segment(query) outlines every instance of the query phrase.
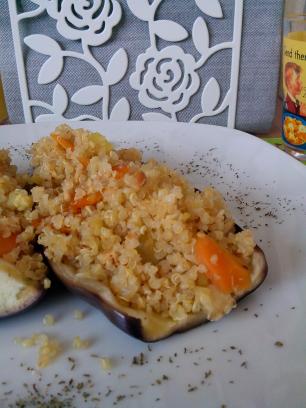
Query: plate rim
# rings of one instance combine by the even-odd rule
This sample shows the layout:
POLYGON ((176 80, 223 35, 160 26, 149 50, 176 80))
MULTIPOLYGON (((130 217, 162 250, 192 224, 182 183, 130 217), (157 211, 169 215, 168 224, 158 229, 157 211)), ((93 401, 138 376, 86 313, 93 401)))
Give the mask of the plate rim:
MULTIPOLYGON (((278 154, 285 159, 289 159, 289 162, 301 169, 306 170, 305 165, 287 153, 272 145, 264 140, 259 136, 237 129, 217 125, 197 123, 175 122, 167 122, 155 121, 149 122, 132 120, 130 121, 120 121, 101 120, 97 121, 49 121, 37 123, 8 124, 0 126, 0 141, 1 139, 1 133, 14 128, 20 129, 21 128, 29 128, 34 127, 43 129, 47 124, 47 128, 53 126, 54 128, 62 124, 66 124, 74 128, 82 128, 86 129, 86 124, 92 124, 89 126, 108 124, 121 125, 146 127, 153 124, 157 126, 162 126, 168 128, 174 127, 191 128, 200 128, 214 130, 224 133, 231 133, 238 137, 249 138, 247 139, 264 147, 278 154)), ((218 133, 216 133, 216 137, 218 137, 218 133)))

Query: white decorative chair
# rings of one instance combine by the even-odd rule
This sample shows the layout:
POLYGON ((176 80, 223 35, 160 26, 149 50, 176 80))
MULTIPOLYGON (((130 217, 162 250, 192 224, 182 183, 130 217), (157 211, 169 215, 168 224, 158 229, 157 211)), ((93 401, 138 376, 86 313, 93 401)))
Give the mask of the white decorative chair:
POLYGON ((16 70, 18 75, 23 112, 22 118, 21 105, 11 102, 17 97, 12 95, 12 78, 8 78, 8 61, 3 61, 0 67, 3 77, 11 119, 15 122, 27 122, 53 120, 120 120, 177 121, 220 124, 252 131, 266 130, 273 118, 278 79, 281 20, 281 0, 185 0, 8 0, 11 28, 1 35, 9 40, 12 35, 16 60, 15 83, 16 89, 16 70), (270 47, 272 41, 274 49, 270 47))

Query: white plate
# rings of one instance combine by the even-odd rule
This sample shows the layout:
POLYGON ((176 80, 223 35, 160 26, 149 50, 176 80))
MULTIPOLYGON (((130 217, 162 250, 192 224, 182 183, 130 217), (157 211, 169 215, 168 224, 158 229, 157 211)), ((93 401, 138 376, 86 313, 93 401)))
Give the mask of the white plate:
MULTIPOLYGON (((153 156, 182 171, 198 188, 212 183, 224 194, 239 225, 252 227, 257 241, 266 253, 269 266, 269 275, 262 287, 242 303, 227 317, 216 323, 211 323, 152 345, 152 351, 148 350, 147 345, 128 336, 107 321, 100 312, 66 292, 51 296, 39 305, 23 315, 0 322, 0 407, 6 408, 21 395, 28 395, 22 383, 36 384, 38 389, 45 393, 44 386, 50 382, 49 393, 64 387, 57 382, 72 379, 80 382, 84 373, 91 374, 94 386, 90 391, 91 395, 86 404, 81 394, 73 398, 73 406, 88 407, 123 407, 193 407, 220 408, 223 404, 229 408, 300 408, 306 406, 306 327, 305 323, 306 263, 306 201, 305 196, 306 168, 280 151, 255 137, 236 131, 211 126, 157 123, 83 123, 73 123, 74 127, 85 127, 100 131, 113 141, 143 149, 147 156, 153 156), (14 336, 26 336, 42 331, 57 336, 65 346, 62 357, 40 373, 25 368, 35 366, 36 350, 23 349, 13 343, 14 336), (70 344, 75 335, 91 339, 92 345, 89 350, 73 351, 70 344), (92 353, 110 357, 115 363, 110 375, 102 371, 92 353), (47 329, 41 324, 45 313, 53 313, 57 320, 56 326, 47 329), (132 357, 143 352, 147 362, 142 366, 132 365, 132 357), (86 311, 86 318, 80 322, 73 319, 73 312, 76 308, 86 311), (76 359, 76 368, 71 372, 67 356, 76 359), (103 402, 91 401, 91 397, 100 392, 103 402), (275 342, 282 342, 284 347, 276 347, 275 342), (12 394, 4 395, 11 390, 12 394)), ((16 163, 22 167, 28 166, 24 147, 53 130, 53 124, 8 126, 0 128, 0 147, 12 147, 16 163)))

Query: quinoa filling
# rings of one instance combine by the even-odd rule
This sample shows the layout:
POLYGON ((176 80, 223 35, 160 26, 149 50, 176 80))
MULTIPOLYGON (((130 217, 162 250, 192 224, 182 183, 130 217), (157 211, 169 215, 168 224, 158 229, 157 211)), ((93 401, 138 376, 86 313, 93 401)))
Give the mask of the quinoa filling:
POLYGON ((42 139, 32 147, 33 179, 37 185, 30 190, 34 208, 26 214, 27 221, 33 226, 39 242, 45 249, 46 256, 57 265, 69 265, 76 276, 98 282, 108 287, 121 305, 150 314, 155 314, 177 321, 185 319, 189 314, 204 312, 209 320, 215 320, 227 313, 235 306, 235 298, 252 286, 252 262, 255 245, 251 232, 247 230, 236 233, 234 222, 220 193, 210 186, 198 192, 177 172, 154 160, 143 161, 141 152, 133 148, 117 150, 102 135, 81 129, 74 130, 63 124, 48 137, 42 139))

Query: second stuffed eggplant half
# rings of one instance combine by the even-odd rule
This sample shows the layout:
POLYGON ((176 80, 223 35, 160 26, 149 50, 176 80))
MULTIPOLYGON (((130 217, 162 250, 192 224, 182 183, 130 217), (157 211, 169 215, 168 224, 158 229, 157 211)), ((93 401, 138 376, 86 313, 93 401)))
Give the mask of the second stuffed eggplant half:
POLYGON ((210 186, 198 191, 181 175, 167 166, 154 160, 143 161, 140 151, 134 148, 117 150, 102 135, 81 129, 74 130, 67 126, 60 126, 48 137, 42 139, 32 147, 33 176, 38 184, 32 190, 34 209, 32 216, 39 242, 54 272, 67 287, 97 306, 117 326, 129 334, 144 341, 156 341, 206 322, 220 319, 234 309, 238 301, 256 289, 263 281, 267 273, 267 266, 264 254, 254 241, 251 231, 238 229, 220 193, 210 186))
POLYGON ((20 278, 20 274, 16 267, 7 262, 0 259, 0 319, 6 317, 10 317, 26 310, 38 303, 45 293, 43 285, 35 284, 27 279, 20 278))
POLYGON ((31 215, 33 203, 30 192, 25 188, 29 177, 24 174, 19 174, 15 166, 11 164, 11 160, 8 151, 0 149, 0 319, 13 316, 27 310, 36 303, 44 296, 45 292, 44 282, 49 282, 47 278, 47 268, 43 261, 42 255, 36 251, 34 243, 36 239, 34 229, 31 222, 31 215))

